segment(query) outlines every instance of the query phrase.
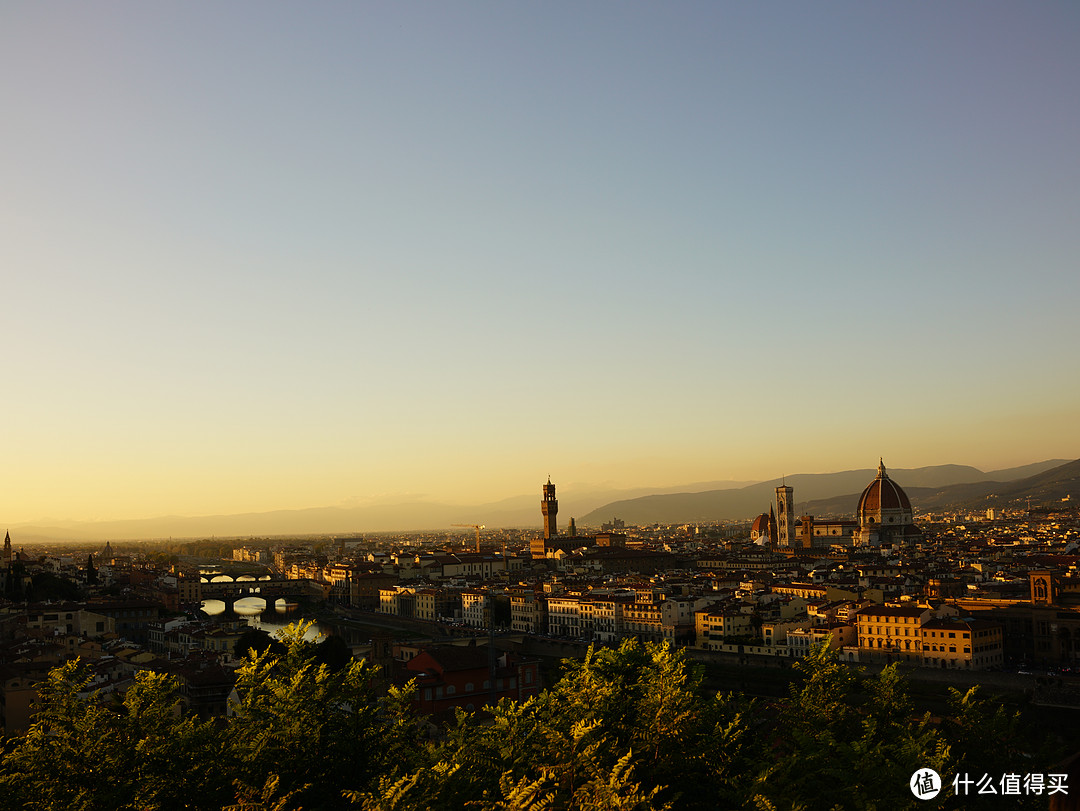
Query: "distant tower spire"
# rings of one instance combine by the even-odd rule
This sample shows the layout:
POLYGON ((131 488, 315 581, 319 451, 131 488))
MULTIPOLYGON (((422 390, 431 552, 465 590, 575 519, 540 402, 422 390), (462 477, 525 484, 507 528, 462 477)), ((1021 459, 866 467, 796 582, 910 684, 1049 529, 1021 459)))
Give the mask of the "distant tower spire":
POLYGON ((5 535, 3 555, 3 561, 6 567, 10 568, 12 561, 12 551, 10 535, 9 531, 6 531, 5 535))
POLYGON ((541 503, 541 509, 544 521, 544 539, 549 540, 557 536, 557 521, 558 503, 555 493, 555 486, 551 483, 549 475, 547 484, 543 486, 543 499, 541 503))

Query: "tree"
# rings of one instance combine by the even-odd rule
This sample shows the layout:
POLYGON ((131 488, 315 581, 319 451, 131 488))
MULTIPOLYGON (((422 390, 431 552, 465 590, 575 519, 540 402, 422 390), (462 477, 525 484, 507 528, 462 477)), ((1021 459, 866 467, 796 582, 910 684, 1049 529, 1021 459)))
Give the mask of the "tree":
POLYGON ((52 671, 39 688, 38 717, 26 735, 4 754, 0 785, 11 807, 30 809, 60 809, 185 808, 194 796, 209 807, 218 807, 230 797, 222 760, 223 738, 213 725, 178 717, 175 679, 147 671, 140 671, 119 705, 109 706, 97 692, 89 692, 90 673, 77 659, 52 671))
POLYGON ((30 590, 25 599, 36 601, 55 599, 66 601, 78 601, 82 596, 78 586, 71 580, 46 571, 40 571, 32 575, 30 590))
POLYGON ((286 652, 286 647, 275 639, 266 630, 250 628, 239 637, 234 645, 234 655, 238 658, 246 658, 251 652, 262 654, 269 650, 275 655, 280 655, 286 652))
POLYGON ((931 727, 929 717, 915 717, 906 684, 893 664, 865 683, 861 695, 857 672, 841 662, 826 643, 813 646, 807 656, 794 666, 801 679, 791 685, 791 699, 781 706, 773 731, 773 749, 765 767, 758 772, 755 801, 759 808, 829 808, 865 811, 916 807, 907 782, 917 768, 931 768, 945 775, 950 764, 948 743, 931 727))
POLYGON ((316 663, 327 666, 331 671, 339 671, 348 666, 353 659, 352 650, 342 637, 337 635, 329 635, 322 639, 313 649, 313 658, 316 663))
POLYGON ((472 714, 459 712, 457 722, 423 768, 411 774, 396 775, 374 792, 354 795, 361 808, 460 808, 473 801, 483 808, 663 808, 673 803, 682 808, 736 807, 738 771, 750 765, 742 760, 744 726, 738 711, 723 701, 701 698, 697 673, 688 668, 682 654, 665 645, 642 645, 630 640, 617 649, 590 650, 583 662, 567 662, 565 676, 552 688, 521 703, 504 699, 490 710, 490 721, 480 724, 472 714), (392 796, 395 804, 379 805, 379 796, 392 796))
POLYGON ((380 702, 375 691, 375 669, 365 662, 353 661, 337 672, 315 661, 314 644, 303 639, 311 623, 289 625, 280 637, 286 652, 276 656, 272 650, 249 654, 248 662, 237 671, 238 702, 229 732, 236 778, 245 786, 260 790, 270 775, 279 775, 279 793, 295 795, 298 806, 326 809, 340 804, 343 791, 371 782, 379 774, 403 764, 392 762, 405 744, 414 744, 415 727, 401 720, 408 699, 398 694, 380 702))
MULTIPOLYGON (((977 690, 951 691, 952 712, 939 726, 915 713, 906 682, 895 665, 864 681, 821 645, 796 665, 789 698, 759 705, 729 695, 703 696, 698 672, 668 646, 626 642, 617 649, 590 650, 583 661, 566 662, 561 680, 523 703, 504 699, 481 716, 461 711, 441 742, 428 741, 411 707, 411 688, 376 691, 375 669, 351 659, 336 670, 319 660, 325 645, 305 640, 306 624, 287 628, 280 649, 251 650, 239 671, 234 716, 204 724, 183 715, 173 677, 141 671, 120 702, 91 691, 91 672, 77 661, 55 669, 40 687, 37 719, 25 737, 11 742, 0 760, 0 793, 5 809, 218 809, 268 811, 341 807, 345 801, 365 811, 406 811, 471 808, 483 811, 598 811, 602 809, 821 809, 864 811, 921 807, 907 786, 914 771, 931 767, 946 779, 964 768, 974 773, 1052 772, 1060 753, 1040 751, 1021 727, 1018 714, 981 699, 977 690)), ((1046 797, 979 797, 980 809, 1040 807, 1046 797)), ((965 798, 945 797, 937 807, 962 808, 965 798)))

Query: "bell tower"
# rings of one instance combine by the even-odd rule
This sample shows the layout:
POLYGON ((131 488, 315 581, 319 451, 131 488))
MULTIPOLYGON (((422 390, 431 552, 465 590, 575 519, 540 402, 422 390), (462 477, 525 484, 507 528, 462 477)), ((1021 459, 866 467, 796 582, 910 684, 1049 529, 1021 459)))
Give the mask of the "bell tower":
POLYGON ((785 484, 775 489, 776 497, 777 545, 781 547, 794 546, 795 537, 793 493, 793 488, 785 484))
POLYGON ((557 521, 558 503, 555 492, 555 487, 551 482, 549 477, 547 484, 543 486, 543 498, 541 504, 541 510, 543 515, 544 525, 544 539, 549 540, 557 536, 557 521))

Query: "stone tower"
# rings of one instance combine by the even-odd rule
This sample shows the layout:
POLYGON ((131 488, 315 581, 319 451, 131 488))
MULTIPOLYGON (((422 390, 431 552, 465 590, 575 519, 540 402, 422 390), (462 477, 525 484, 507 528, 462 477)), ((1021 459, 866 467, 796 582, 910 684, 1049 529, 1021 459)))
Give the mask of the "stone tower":
POLYGON ((541 503, 541 507, 544 523, 544 539, 549 540, 557 536, 557 521, 558 503, 555 492, 555 487, 551 482, 549 477, 547 484, 543 486, 543 498, 541 503))
POLYGON ((777 531, 776 544, 780 547, 788 547, 793 545, 795 536, 793 493, 793 488, 785 484, 776 488, 776 513, 777 531))

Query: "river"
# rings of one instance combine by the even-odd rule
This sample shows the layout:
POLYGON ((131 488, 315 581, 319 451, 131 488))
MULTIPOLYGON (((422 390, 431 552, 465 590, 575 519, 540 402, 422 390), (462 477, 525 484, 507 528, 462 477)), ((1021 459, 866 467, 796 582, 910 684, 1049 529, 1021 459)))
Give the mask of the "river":
MULTIPOLYGON (((306 609, 309 616, 305 617, 305 609, 281 599, 267 606, 262 598, 249 597, 235 600, 232 616, 239 620, 246 620, 251 627, 263 629, 276 638, 287 625, 306 619, 313 619, 314 623, 305 634, 306 639, 313 641, 321 635, 340 635, 349 646, 366 646, 373 636, 390 634, 397 638, 412 638, 422 636, 417 633, 389 627, 374 617, 369 623, 359 619, 334 621, 314 620, 311 609, 306 609)), ((203 600, 202 609, 210 617, 220 617, 225 614, 225 602, 218 600, 203 600)))
MULTIPOLYGON (((246 619, 249 626, 267 631, 276 638, 286 626, 305 619, 302 609, 294 603, 288 604, 280 599, 275 603, 264 607, 266 601, 257 597, 247 597, 235 601, 232 614, 238 619, 246 619)), ((218 617, 224 614, 226 610, 224 601, 211 599, 202 601, 202 610, 211 617, 218 617)), ((334 630, 329 626, 316 622, 305 634, 305 639, 314 640, 320 635, 330 635, 334 630)))

